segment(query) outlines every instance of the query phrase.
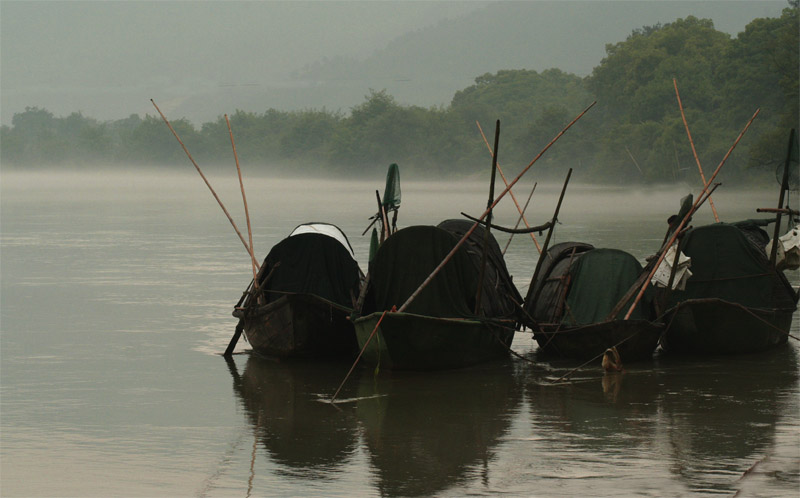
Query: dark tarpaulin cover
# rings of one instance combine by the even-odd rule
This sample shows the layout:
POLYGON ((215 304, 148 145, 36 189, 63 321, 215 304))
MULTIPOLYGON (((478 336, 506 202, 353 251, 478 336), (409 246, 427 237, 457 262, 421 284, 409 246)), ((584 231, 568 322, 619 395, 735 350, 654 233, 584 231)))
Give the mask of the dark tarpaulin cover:
POLYGON ((314 233, 303 233, 286 238, 274 246, 264 261, 259 283, 264 290, 272 290, 281 292, 267 292, 267 302, 271 302, 279 298, 284 293, 301 293, 314 295, 349 309, 353 308, 353 299, 359 294, 360 272, 357 263, 350 255, 347 249, 338 241, 330 236, 314 233), (263 280, 272 272, 267 283, 263 286, 263 280))
MULTIPOLYGON (((642 265, 631 255, 618 249, 597 249, 588 244, 573 242, 565 242, 554 246, 548 251, 547 258, 534 285, 541 288, 537 302, 526 303, 528 311, 540 322, 550 324, 561 323, 568 326, 587 325, 604 321, 642 272, 642 265)), ((652 293, 648 290, 630 318, 653 320, 652 293)), ((616 318, 620 318, 628 311, 626 305, 616 318)))
POLYGON ((670 296, 669 307, 690 299, 717 298, 757 309, 794 309, 796 300, 784 275, 772 269, 764 248, 770 237, 752 220, 736 224, 718 223, 695 228, 687 232, 681 244, 681 251, 691 258, 691 275, 684 291, 673 291, 670 296))
MULTIPOLYGON (((502 317, 513 317, 520 314, 520 321, 524 323, 521 316, 515 303, 522 304, 523 300, 512 280, 507 268, 502 252, 496 239, 490 232, 488 242, 487 262, 484 275, 481 297, 481 308, 483 316, 502 317)), ((486 229, 481 226, 477 226, 464 245, 472 260, 476 272, 480 273, 486 229)), ((458 219, 451 219, 440 222, 438 227, 450 232, 459 240, 475 223, 471 221, 458 219)))
MULTIPOLYGON (((562 317, 562 323, 570 325, 584 325, 604 321, 642 273, 643 269, 640 263, 629 253, 615 249, 595 249, 584 253, 570 270, 571 281, 566 301, 568 312, 562 317)), ((652 294, 648 291, 631 315, 629 319, 641 319, 652 320, 652 294)), ((629 308, 627 304, 616 318, 623 318, 629 308)))
MULTIPOLYGON (((458 241, 451 233, 433 226, 412 226, 400 230, 388 238, 380 247, 370 265, 369 274, 369 288, 366 295, 362 315, 391 309, 394 305, 399 309, 420 285, 444 259, 458 241)), ((453 257, 421 292, 405 311, 425 316, 451 318, 467 318, 475 316, 473 312, 478 279, 472 260, 463 245, 453 257)))

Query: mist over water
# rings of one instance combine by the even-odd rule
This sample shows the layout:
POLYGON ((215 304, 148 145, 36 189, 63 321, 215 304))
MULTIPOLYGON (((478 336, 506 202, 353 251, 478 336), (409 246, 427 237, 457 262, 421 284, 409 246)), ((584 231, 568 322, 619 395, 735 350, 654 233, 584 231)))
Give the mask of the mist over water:
MULTIPOLYGON (((598 364, 585 367, 567 385, 553 386, 549 382, 577 366, 571 363, 537 360, 530 333, 518 333, 512 348, 536 364, 513 360, 460 371, 420 374, 358 371, 341 396, 353 401, 332 407, 325 403, 346 373, 350 364, 278 363, 238 354, 230 367, 220 357, 236 325, 230 311, 253 276, 245 249, 200 177, 191 170, 185 173, 3 173, 0 194, 0 493, 4 496, 228 496, 301 495, 305 496, 512 495, 701 495, 792 496, 800 484, 800 400, 798 344, 766 355, 706 360, 656 358, 652 364, 630 365, 623 376, 604 376, 598 364)), ((316 220, 334 223, 346 232, 365 271, 370 237, 361 235, 376 209, 375 190, 383 191, 384 175, 358 181, 244 178, 258 260, 298 224, 316 220)), ((667 217, 678 210, 680 198, 699 187, 616 188, 587 185, 572 177, 552 243, 575 240, 627 250, 642 261, 662 244, 667 217)), ((481 182, 424 182, 403 176, 399 227, 434 223, 466 213, 479 216, 486 207, 489 186, 481 182)), ((755 207, 775 207, 778 189, 728 190, 723 185, 713 197, 723 221, 757 217, 755 207)), ((538 258, 530 236, 516 235, 505 258, 523 295, 538 258)), ((238 178, 233 173, 209 175, 209 179, 247 239, 238 178)), ((539 184, 527 212, 531 225, 550 219, 562 185, 539 184)), ((509 197, 499 203, 494 222, 513 227, 518 216, 509 197)), ((513 191, 523 205, 536 178, 534 170, 513 191)), ((714 220, 705 205, 692 222, 696 226, 714 220)), ((796 287, 800 280, 797 271, 786 274, 796 287)), ((503 248, 508 235, 494 234, 503 248)), ((797 315, 791 333, 800 337, 797 315)))

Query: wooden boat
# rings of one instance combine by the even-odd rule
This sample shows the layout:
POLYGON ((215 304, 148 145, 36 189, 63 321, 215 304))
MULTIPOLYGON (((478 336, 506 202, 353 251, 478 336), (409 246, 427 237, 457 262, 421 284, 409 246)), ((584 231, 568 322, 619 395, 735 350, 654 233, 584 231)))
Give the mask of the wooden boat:
POLYGON ((673 290, 666 298, 664 321, 667 327, 661 341, 662 348, 668 352, 720 354, 733 354, 757 352, 780 346, 787 342, 793 314, 797 307, 798 297, 783 273, 771 265, 765 249, 770 237, 760 227, 773 220, 760 221, 749 220, 739 223, 719 223, 693 228, 686 233, 680 243, 680 250, 691 259, 692 277, 688 279, 684 290, 673 290))
POLYGON ((609 348, 616 347, 623 363, 652 358, 664 326, 657 322, 652 293, 647 293, 629 320, 609 316, 616 306, 643 271, 642 267, 632 255, 617 249, 596 249, 592 245, 578 242, 563 242, 547 250, 539 275, 531 285, 525 305, 526 310, 536 322, 534 336, 542 353, 577 359, 599 358, 609 348))
MULTIPOLYGON (((717 223, 688 230, 679 241, 678 249, 691 259, 691 276, 682 290, 663 291, 661 299, 665 304, 666 330, 661 340, 661 347, 668 352, 723 354, 752 353, 771 349, 787 343, 793 316, 800 294, 791 287, 783 272, 784 267, 796 268, 790 260, 778 262, 778 247, 784 245, 780 237, 781 218, 785 213, 789 219, 789 231, 798 220, 792 219, 800 213, 789 208, 787 193, 797 188, 796 181, 791 180, 791 172, 796 171, 799 153, 796 138, 796 130, 790 130, 786 159, 784 163, 778 205, 776 209, 758 209, 759 212, 772 212, 776 214, 775 219, 747 220, 736 223, 717 223), (770 237, 762 228, 774 222, 773 239, 769 256, 766 249, 770 237)), ((790 253, 796 252, 797 247, 791 247, 790 253)))
POLYGON ((286 239, 274 246, 264 261, 258 275, 258 286, 251 282, 232 313, 238 317, 245 336, 255 352, 275 357, 307 357, 334 356, 351 357, 356 351, 356 340, 352 324, 348 319, 360 287, 361 273, 346 236, 334 225, 319 223, 299 225, 286 239))
MULTIPOLYGON (((389 237, 380 247, 371 262, 364 303, 358 318, 354 321, 359 347, 363 349, 363 361, 386 368, 422 370, 458 368, 506 357, 518 323, 512 299, 514 294, 521 300, 511 281, 504 263, 498 267, 495 258, 489 258, 483 284, 479 310, 475 312, 479 277, 478 266, 482 256, 467 242, 420 293, 404 312, 390 311, 402 306, 407 299, 455 246, 459 239, 450 230, 462 225, 448 222, 442 228, 431 226, 414 226, 402 229, 389 237)), ((477 227, 474 240, 483 240, 483 228, 477 227)), ((490 251, 501 251, 491 236, 490 251)))

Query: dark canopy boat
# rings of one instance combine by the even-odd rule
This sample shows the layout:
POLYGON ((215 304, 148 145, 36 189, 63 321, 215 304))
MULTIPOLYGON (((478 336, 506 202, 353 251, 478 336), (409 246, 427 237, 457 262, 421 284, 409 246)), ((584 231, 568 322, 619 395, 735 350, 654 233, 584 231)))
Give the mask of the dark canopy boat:
MULTIPOLYGON (((691 275, 683 290, 665 291, 660 300, 665 302, 665 321, 667 327, 661 341, 662 348, 669 352, 725 354, 753 353, 774 348, 787 343, 799 295, 791 286, 783 273, 783 267, 797 268, 791 257, 781 263, 778 259, 778 248, 784 244, 780 235, 782 215, 788 215, 790 232, 797 229, 800 213, 789 208, 789 192, 797 189, 797 165, 799 155, 794 128, 790 133, 787 153, 782 172, 781 186, 777 208, 761 208, 756 211, 776 213, 775 219, 747 220, 736 223, 717 223, 688 230, 679 241, 678 248, 691 259, 691 275), (774 222, 773 240, 768 254, 766 249, 771 237, 761 228, 774 222)), ((789 249, 790 253, 797 253, 797 242, 789 242, 789 249)))
POLYGON ((630 303, 624 308, 617 306, 642 273, 643 267, 632 255, 617 249, 598 249, 589 244, 577 242, 564 242, 553 246, 547 252, 539 274, 531 284, 525 304, 526 312, 535 320, 534 335, 542 352, 567 358, 588 359, 599 357, 609 348, 616 347, 622 362, 651 358, 664 327, 657 322, 652 293, 648 291, 627 321, 622 318, 630 303), (622 309, 612 316, 616 309, 622 309))
POLYGON ((299 225, 289 236, 273 247, 262 264, 257 277, 258 286, 252 281, 232 313, 238 317, 245 336, 255 352, 271 356, 283 357, 352 356, 356 350, 356 340, 352 324, 348 319, 359 291, 362 274, 354 257, 353 251, 344 233, 337 226, 321 223, 299 225))
POLYGON ((522 299, 511 280, 496 241, 491 235, 482 286, 479 278, 485 229, 478 227, 467 242, 456 251, 453 257, 417 296, 403 312, 390 312, 394 308, 400 308, 456 245, 460 236, 471 227, 473 223, 459 220, 449 220, 438 226, 414 226, 402 229, 392 235, 381 245, 370 264, 368 284, 360 316, 354 321, 359 347, 364 348, 363 359, 369 363, 392 369, 428 370, 464 367, 507 356, 519 320, 515 303, 522 303, 522 299), (480 307, 475 312, 479 285, 481 289, 480 307))
POLYGON ((687 231, 680 243, 680 250, 691 259, 691 275, 684 290, 672 290, 666 299, 664 322, 668 325, 661 340, 662 349, 669 352, 732 354, 762 351, 787 343, 793 313, 797 307, 798 297, 783 273, 771 264, 765 249, 770 237, 760 227, 773 220, 749 220, 738 223, 719 223, 698 227, 687 231))

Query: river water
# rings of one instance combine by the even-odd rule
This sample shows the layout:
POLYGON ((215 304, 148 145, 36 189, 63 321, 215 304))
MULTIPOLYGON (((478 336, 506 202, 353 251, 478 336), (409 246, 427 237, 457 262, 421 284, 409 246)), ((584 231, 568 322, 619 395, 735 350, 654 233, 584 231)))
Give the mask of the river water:
MULTIPOLYGON (((346 374, 350 363, 276 362, 237 353, 230 364, 220 357, 235 327, 231 311, 252 276, 244 248, 199 176, 152 171, 119 173, 3 173, 0 195, 0 494, 4 496, 524 496, 732 496, 797 496, 800 489, 800 349, 793 339, 787 348, 752 356, 702 359, 657 357, 650 363, 629 365, 623 374, 606 375, 597 363, 580 368, 566 384, 552 382, 578 365, 539 359, 530 333, 518 333, 512 348, 529 361, 514 358, 469 369, 429 373, 404 373, 356 369, 334 405, 326 403, 346 374)), ((375 209, 375 189, 382 189, 382 171, 359 182, 259 179, 246 181, 258 259, 301 222, 329 221, 346 231, 364 269, 369 237, 360 235, 375 209)), ((652 188, 639 191, 580 185, 575 177, 566 197, 553 242, 576 240, 627 250, 641 260, 658 248, 666 223, 689 187, 652 188)), ((438 222, 464 211, 479 215, 486 206, 486 185, 468 182, 428 184, 404 178, 399 226, 438 222)), ((714 197, 723 221, 755 216, 754 208, 775 206, 777 191, 725 191, 723 186, 714 197)), ((538 256, 529 236, 515 236, 507 255, 508 266, 524 296, 538 256)), ((541 224, 552 215, 560 185, 540 185, 528 210, 531 224, 541 224)), ((234 175, 210 178, 246 235, 238 184, 234 175)), ((495 220, 508 226, 517 221, 509 198, 500 203, 495 220)), ((533 180, 514 189, 523 205, 533 180)), ((705 205, 694 224, 712 220, 705 205)), ((794 285, 800 283, 797 271, 788 273, 794 285)), ((797 314, 791 332, 800 338, 797 314)))

